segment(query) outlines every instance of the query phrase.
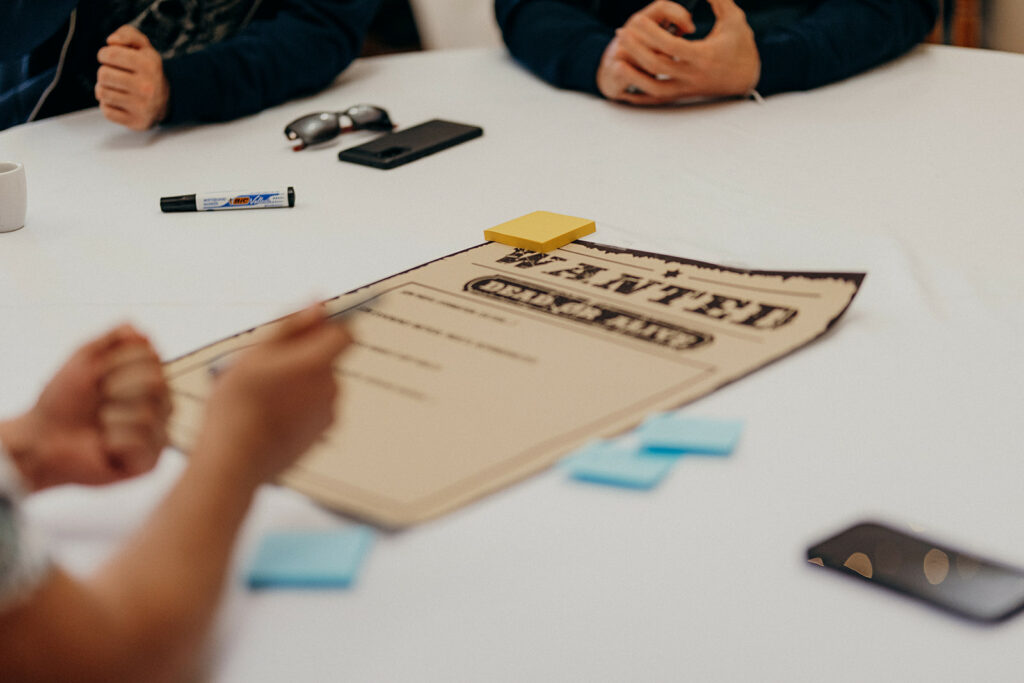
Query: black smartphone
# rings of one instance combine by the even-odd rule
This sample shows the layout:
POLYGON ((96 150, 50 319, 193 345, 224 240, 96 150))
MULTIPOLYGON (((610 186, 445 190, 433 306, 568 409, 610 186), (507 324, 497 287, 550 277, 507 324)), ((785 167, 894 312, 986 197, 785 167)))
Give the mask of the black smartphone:
POLYGON ((958 615, 977 621, 994 622, 1004 620, 1024 608, 1024 571, 951 548, 930 540, 874 522, 864 522, 851 527, 809 548, 806 554, 810 562, 855 576, 913 597, 958 615))
POLYGON ((343 150, 338 154, 339 160, 361 164, 383 169, 391 169, 482 135, 484 131, 479 127, 439 119, 435 119, 412 127, 381 136, 369 142, 343 150))

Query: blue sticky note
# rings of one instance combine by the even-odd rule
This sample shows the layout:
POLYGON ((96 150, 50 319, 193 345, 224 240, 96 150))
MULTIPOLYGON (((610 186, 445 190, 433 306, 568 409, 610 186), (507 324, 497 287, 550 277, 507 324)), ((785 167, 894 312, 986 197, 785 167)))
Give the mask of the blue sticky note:
POLYGON ((589 482, 638 489, 650 489, 659 483, 672 467, 672 460, 644 455, 631 443, 605 441, 592 444, 585 450, 576 453, 565 465, 573 479, 589 482))
POLYGON ((559 461, 558 465, 563 468, 567 468, 571 469, 573 463, 578 459, 587 457, 590 452, 594 449, 604 448, 608 441, 599 439, 588 441, 588 442, 567 454, 559 461))
POLYGON ((278 532, 265 535, 248 569, 248 585, 253 588, 278 587, 342 588, 350 586, 355 580, 365 557, 372 544, 373 532, 369 527, 360 526, 338 530, 278 532))
POLYGON ((655 454, 677 455, 683 453, 693 453, 723 455, 731 453, 739 440, 743 427, 742 420, 701 418, 686 416, 676 413, 656 415, 646 421, 637 428, 636 433, 646 451, 655 454))

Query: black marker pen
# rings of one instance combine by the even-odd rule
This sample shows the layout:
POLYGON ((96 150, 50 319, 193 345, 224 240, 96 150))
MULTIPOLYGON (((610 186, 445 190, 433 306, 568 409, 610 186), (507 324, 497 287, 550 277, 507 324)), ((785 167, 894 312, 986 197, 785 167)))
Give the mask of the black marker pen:
POLYGON ((214 192, 164 197, 160 198, 160 207, 162 212, 182 212, 261 208, 278 208, 293 207, 295 203, 294 187, 290 186, 283 190, 259 192, 214 192))

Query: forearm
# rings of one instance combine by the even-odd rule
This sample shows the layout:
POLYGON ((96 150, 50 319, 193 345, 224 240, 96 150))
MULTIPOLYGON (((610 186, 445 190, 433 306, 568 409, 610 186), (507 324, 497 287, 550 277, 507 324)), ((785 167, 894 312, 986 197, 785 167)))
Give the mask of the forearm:
POLYGON ((851 76, 902 54, 921 41, 934 24, 937 11, 933 0, 824 0, 816 9, 799 21, 775 27, 755 37, 762 65, 761 76, 757 89, 764 95, 785 91, 810 89, 851 76))
POLYGON ((557 0, 496 0, 496 16, 506 44, 514 57, 542 79, 559 87, 599 94, 596 81, 597 70, 602 54, 614 35, 614 29, 606 25, 583 8, 557 0))
POLYGON ((204 467, 203 454, 196 452, 182 477, 145 525, 90 582, 98 598, 122 615, 121 626, 133 641, 134 665, 146 673, 131 680, 147 680, 159 673, 179 671, 198 651, 216 611, 232 556, 237 533, 251 502, 256 487, 215 464, 204 467))
POLYGON ((138 533, 91 579, 80 582, 58 571, 19 610, 0 615, 0 661, 13 680, 109 681, 114 680, 153 681, 176 680, 192 664, 216 610, 237 532, 250 504, 256 486, 241 473, 233 473, 197 452, 179 481, 138 533))
POLYGON ((297 4, 297 8, 284 8, 274 17, 256 21, 234 37, 192 53, 165 60, 164 71, 170 86, 169 108, 164 123, 181 123, 193 121, 222 121, 253 113, 301 95, 307 95, 326 86, 359 55, 365 35, 376 8, 376 0, 350 0, 342 3, 317 1, 297 4))

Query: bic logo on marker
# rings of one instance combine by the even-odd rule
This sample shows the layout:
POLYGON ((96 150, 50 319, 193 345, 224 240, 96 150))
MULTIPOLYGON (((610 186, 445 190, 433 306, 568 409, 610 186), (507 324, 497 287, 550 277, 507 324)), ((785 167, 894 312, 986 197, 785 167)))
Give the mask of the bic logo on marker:
POLYGON ((235 197, 231 199, 231 205, 235 206, 240 205, 244 205, 249 203, 251 198, 247 196, 238 196, 240 197, 235 197))

